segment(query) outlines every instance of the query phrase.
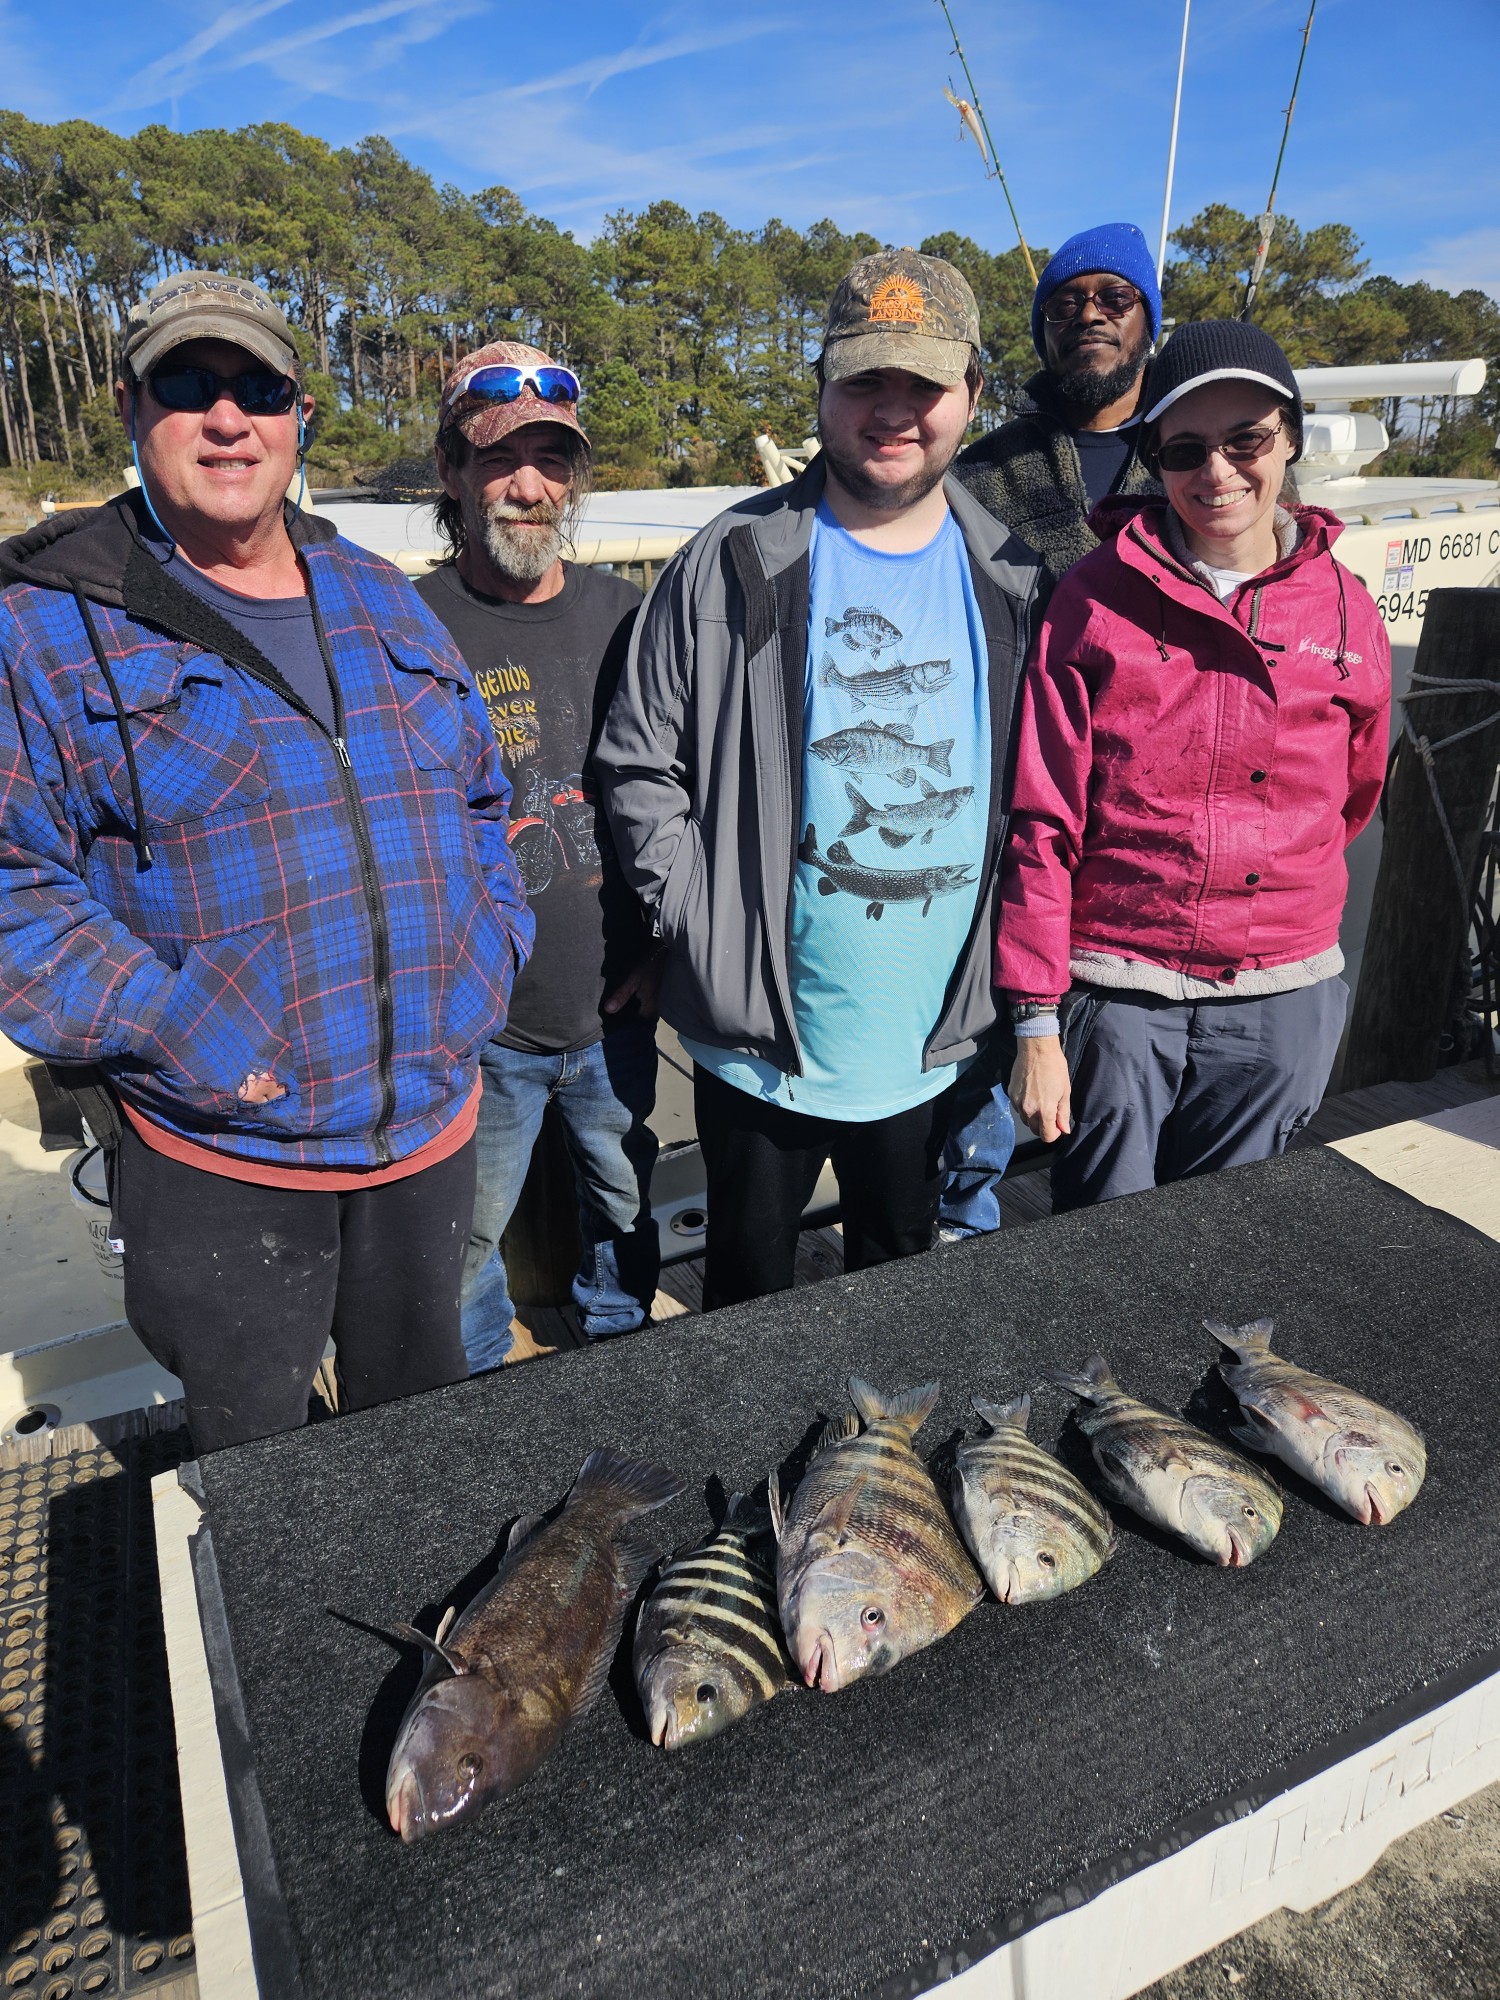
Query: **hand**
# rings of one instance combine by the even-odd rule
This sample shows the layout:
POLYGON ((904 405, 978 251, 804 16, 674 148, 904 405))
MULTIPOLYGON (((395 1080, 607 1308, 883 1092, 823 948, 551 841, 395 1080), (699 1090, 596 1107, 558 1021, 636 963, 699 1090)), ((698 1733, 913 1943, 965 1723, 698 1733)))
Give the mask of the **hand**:
POLYGON ((652 949, 602 1002, 604 1014, 611 1015, 621 1012, 633 998, 638 999, 641 1019, 654 1019, 658 1011, 659 994, 666 963, 666 947, 660 946, 652 949))
POLYGON ((1058 1036, 1017 1037, 1017 1057, 1008 1086, 1009 1097, 1024 1125, 1047 1144, 1052 1144, 1072 1129, 1069 1069, 1058 1036))

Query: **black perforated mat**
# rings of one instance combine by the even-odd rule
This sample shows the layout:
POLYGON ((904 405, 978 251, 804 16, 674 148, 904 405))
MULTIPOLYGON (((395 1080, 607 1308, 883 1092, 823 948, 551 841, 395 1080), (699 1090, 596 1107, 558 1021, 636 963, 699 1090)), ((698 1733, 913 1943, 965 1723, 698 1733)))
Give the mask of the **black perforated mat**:
POLYGON ((1028 1925, 1390 1726, 1399 1715, 1500 1667, 1500 1518, 1493 1376, 1500 1247, 1321 1151, 1309 1151, 495 1376, 203 1462, 210 1522, 281 1892, 308 1996, 842 1994, 917 1992, 1028 1925), (1034 1430, 1050 1445, 1062 1430, 1068 1399, 1040 1384, 1039 1367, 1103 1349, 1129 1387, 1181 1409, 1214 1358, 1201 1316, 1242 1322, 1268 1313, 1287 1353, 1396 1405, 1426 1432, 1431 1470, 1418 1504, 1387 1531, 1363 1530, 1302 1491, 1291 1496, 1279 1541, 1250 1571, 1219 1573, 1125 1521, 1119 1553, 1097 1580, 1049 1607, 983 1607, 947 1640, 881 1679, 831 1697, 796 1691, 702 1749, 668 1756, 643 1739, 624 1676, 530 1784, 465 1827, 403 1849, 380 1815, 384 1762, 416 1668, 349 1623, 433 1614, 491 1572, 496 1539, 511 1516, 558 1500, 589 1447, 607 1443, 661 1458, 691 1476, 690 1493, 660 1518, 664 1546, 703 1525, 705 1479, 747 1487, 843 1402, 851 1370, 890 1390, 939 1376, 944 1397, 921 1442, 931 1451, 963 1420, 968 1394, 1034 1394, 1034 1430))

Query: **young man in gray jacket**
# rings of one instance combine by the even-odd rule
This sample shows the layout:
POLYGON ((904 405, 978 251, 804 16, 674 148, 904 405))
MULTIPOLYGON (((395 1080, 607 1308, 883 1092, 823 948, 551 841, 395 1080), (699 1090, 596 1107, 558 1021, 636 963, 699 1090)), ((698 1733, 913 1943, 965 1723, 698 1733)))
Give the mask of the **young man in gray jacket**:
POLYGON ((827 1159, 839 1177, 847 1269, 923 1250, 932 1242, 953 1083, 994 1027, 993 940, 1012 713, 1038 603, 1041 564, 947 474, 982 387, 977 310, 969 286, 950 264, 903 249, 860 260, 835 292, 819 363, 821 452, 797 481, 727 510, 665 568, 640 621, 594 759, 621 862, 670 951, 660 1007, 694 1058, 696 1115, 707 1175, 708 1244, 705 1305, 718 1306, 790 1286, 802 1210, 827 1159))

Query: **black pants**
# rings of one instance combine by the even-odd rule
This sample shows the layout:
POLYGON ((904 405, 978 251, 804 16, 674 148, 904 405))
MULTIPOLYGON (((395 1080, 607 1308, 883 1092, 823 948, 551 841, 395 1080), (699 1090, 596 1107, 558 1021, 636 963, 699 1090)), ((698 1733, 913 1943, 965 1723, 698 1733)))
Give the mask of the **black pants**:
POLYGON ((695 1117, 707 1177, 707 1243, 704 1303, 705 1310, 791 1288, 801 1216, 825 1161, 831 1160, 839 1186, 846 1270, 857 1270, 930 1248, 943 1181, 941 1154, 951 1107, 951 1089, 917 1107, 882 1120, 854 1123, 807 1116, 754 1098, 694 1065, 695 1117))
POLYGON ((473 1140, 444 1162, 382 1186, 343 1194, 271 1188, 223 1178, 148 1149, 127 1123, 115 1159, 113 1209, 125 1246, 125 1316, 150 1353, 183 1381, 193 1442, 201 1452, 304 1424, 311 1385, 330 1334, 336 1343, 344 1404, 354 1410, 460 1379, 468 1373, 459 1327, 460 1285, 473 1205, 475 1170, 473 1140))

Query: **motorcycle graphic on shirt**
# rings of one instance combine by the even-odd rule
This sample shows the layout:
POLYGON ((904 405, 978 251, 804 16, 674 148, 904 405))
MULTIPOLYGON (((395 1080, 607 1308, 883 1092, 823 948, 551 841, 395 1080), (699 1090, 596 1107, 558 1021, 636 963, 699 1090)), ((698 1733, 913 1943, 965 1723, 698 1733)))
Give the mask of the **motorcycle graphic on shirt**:
POLYGON ((526 791, 519 813, 511 822, 508 837, 528 898, 538 897, 549 887, 559 869, 597 871, 602 863, 595 835, 596 803, 585 791, 582 773, 570 772, 556 778, 536 763, 530 767, 526 791))

